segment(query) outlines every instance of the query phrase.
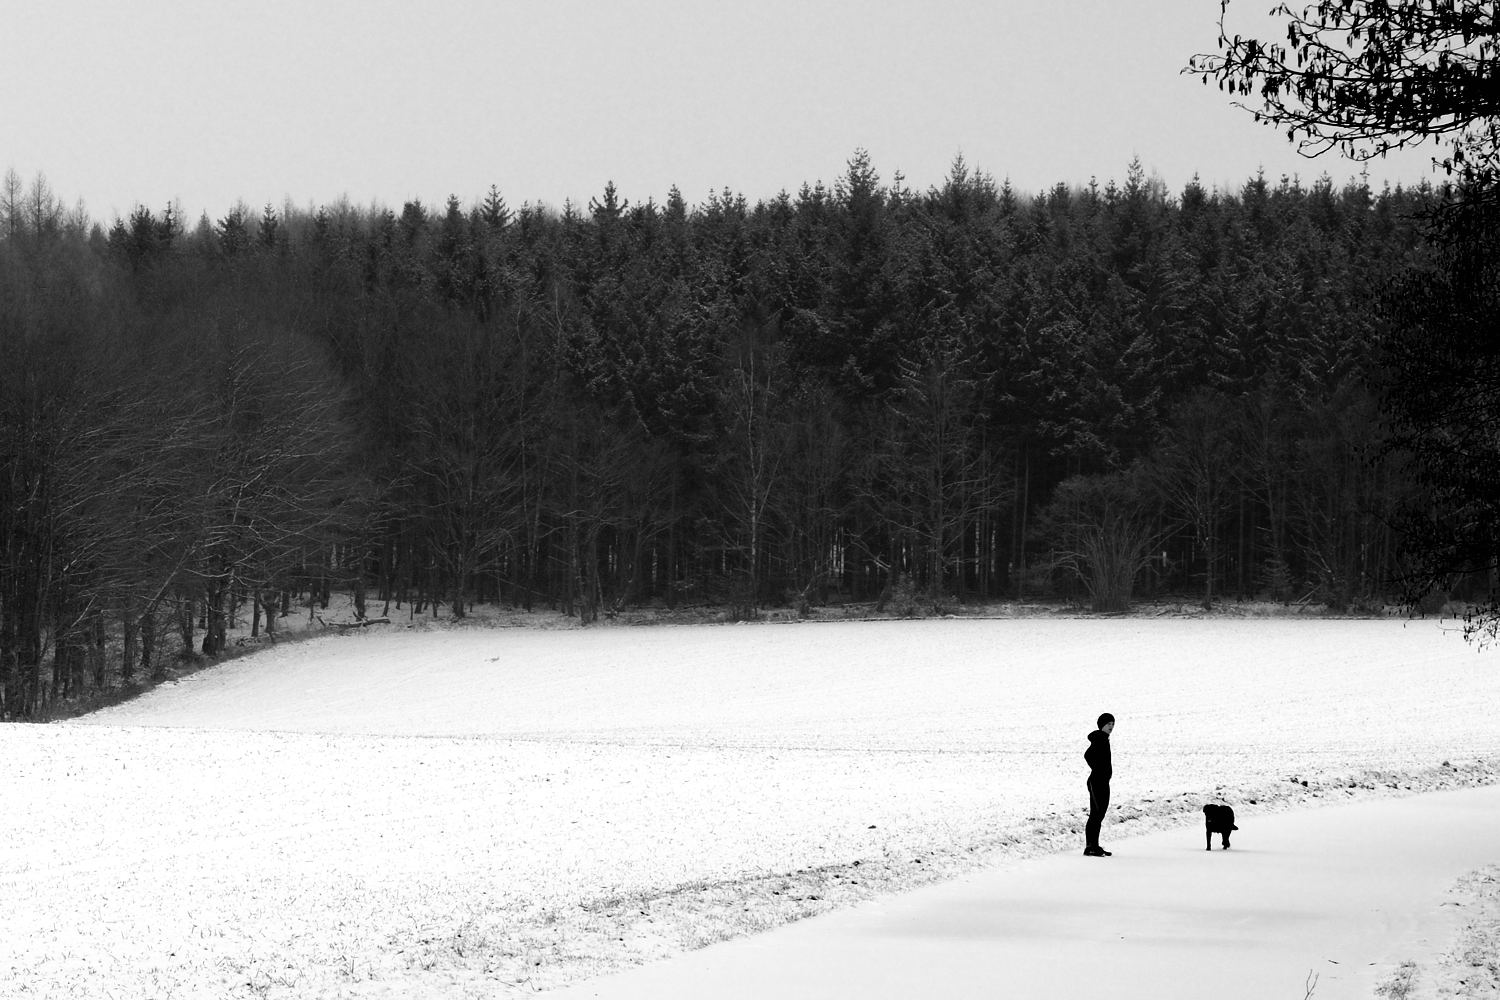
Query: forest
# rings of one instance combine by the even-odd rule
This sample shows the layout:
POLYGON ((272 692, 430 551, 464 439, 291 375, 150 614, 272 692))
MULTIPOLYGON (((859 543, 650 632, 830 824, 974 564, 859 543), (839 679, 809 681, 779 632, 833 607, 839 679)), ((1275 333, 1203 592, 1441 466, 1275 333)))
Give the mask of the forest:
POLYGON ((727 189, 691 206, 674 187, 664 202, 629 200, 610 183, 586 205, 512 207, 495 187, 474 203, 233 207, 219 219, 145 207, 105 225, 66 205, 42 177, 0 183, 0 718, 39 718, 68 701, 162 677, 176 659, 223 654, 231 620, 274 634, 279 617, 348 591, 362 615, 469 615, 477 602, 555 609, 589 623, 628 607, 713 605, 745 619, 779 606, 810 616, 834 602, 872 602, 917 614, 994 600, 1062 600, 1113 613, 1146 596, 1175 595, 1206 606, 1247 597, 1359 610, 1391 601, 1403 560, 1397 514, 1420 497, 1382 418, 1381 389, 1400 374, 1387 359, 1382 293, 1428 257, 1422 222, 1443 191, 1255 175, 1232 191, 1194 181, 1175 193, 1133 161, 1122 180, 1021 193, 957 159, 941 184, 916 192, 856 151, 837 180, 753 203, 727 189))

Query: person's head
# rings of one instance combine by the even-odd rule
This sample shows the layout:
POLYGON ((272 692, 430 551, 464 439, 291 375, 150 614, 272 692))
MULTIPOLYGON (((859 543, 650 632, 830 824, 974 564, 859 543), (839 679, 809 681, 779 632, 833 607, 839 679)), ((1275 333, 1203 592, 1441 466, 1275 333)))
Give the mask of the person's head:
POLYGON ((1105 712, 1098 717, 1097 724, 1099 730, 1107 733, 1111 733, 1115 723, 1115 718, 1111 713, 1105 712))

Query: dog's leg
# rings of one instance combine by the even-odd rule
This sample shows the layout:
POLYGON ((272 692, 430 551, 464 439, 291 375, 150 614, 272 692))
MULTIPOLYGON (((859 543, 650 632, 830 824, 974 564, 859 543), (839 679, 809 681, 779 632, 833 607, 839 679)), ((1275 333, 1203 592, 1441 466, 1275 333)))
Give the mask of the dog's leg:
POLYGON ((1212 840, 1213 832, 1210 830, 1206 830, 1205 836, 1206 844, 1206 850, 1211 851, 1212 849, 1212 840))

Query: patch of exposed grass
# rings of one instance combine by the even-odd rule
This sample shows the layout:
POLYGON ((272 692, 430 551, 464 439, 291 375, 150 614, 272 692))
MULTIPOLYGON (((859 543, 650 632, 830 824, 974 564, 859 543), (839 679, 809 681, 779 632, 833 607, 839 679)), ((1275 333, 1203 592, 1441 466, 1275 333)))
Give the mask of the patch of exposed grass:
POLYGON ((1417 978, 1418 967, 1414 961, 1403 961, 1389 978, 1376 987, 1376 995, 1390 1000, 1409 1000, 1417 978))
POLYGON ((1464 915, 1462 926, 1446 953, 1430 968, 1423 970, 1413 961, 1403 962, 1388 979, 1377 987, 1376 994, 1388 1000, 1413 1000, 1418 997, 1449 997, 1461 1000, 1493 1000, 1500 997, 1500 865, 1492 865, 1470 873, 1459 880, 1451 890, 1448 905, 1459 908, 1464 915), (1419 981, 1427 988, 1417 991, 1419 981))
POLYGON ((1469 874, 1457 886, 1456 895, 1469 912, 1455 945, 1443 963, 1448 990, 1452 995, 1467 998, 1500 998, 1500 865, 1493 865, 1469 874))

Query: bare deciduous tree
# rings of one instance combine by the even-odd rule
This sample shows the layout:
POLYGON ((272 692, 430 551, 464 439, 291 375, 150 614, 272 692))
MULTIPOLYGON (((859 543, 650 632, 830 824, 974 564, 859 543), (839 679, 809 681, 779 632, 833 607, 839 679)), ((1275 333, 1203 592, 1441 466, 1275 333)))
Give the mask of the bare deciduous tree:
POLYGON ((1129 610, 1137 578, 1150 562, 1164 535, 1144 469, 1138 464, 1121 471, 1097 476, 1077 476, 1061 482, 1043 516, 1043 531, 1053 545, 1053 565, 1075 575, 1089 593, 1093 611, 1115 613, 1129 610))

